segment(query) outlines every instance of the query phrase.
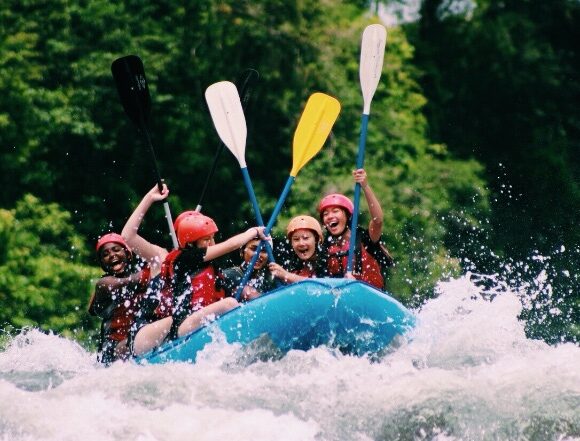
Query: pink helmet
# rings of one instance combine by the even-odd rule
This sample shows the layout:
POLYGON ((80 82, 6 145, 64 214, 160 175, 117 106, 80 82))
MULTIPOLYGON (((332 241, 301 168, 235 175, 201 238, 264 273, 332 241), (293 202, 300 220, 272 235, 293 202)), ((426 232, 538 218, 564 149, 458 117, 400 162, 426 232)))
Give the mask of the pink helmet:
POLYGON ((101 247, 108 243, 116 243, 124 247, 127 251, 131 252, 130 248, 123 237, 116 233, 109 233, 104 235, 99 238, 96 245, 96 250, 98 254, 101 247))
POLYGON ((318 210, 320 217, 326 209, 330 207, 335 206, 345 209, 350 216, 352 216, 354 210, 354 206, 352 202, 349 198, 344 195, 340 194, 330 194, 322 198, 318 206, 318 210))
POLYGON ((179 223, 177 231, 178 241, 181 247, 184 247, 188 244, 196 241, 201 238, 218 232, 217 224, 211 218, 201 214, 196 215, 185 216, 179 223))

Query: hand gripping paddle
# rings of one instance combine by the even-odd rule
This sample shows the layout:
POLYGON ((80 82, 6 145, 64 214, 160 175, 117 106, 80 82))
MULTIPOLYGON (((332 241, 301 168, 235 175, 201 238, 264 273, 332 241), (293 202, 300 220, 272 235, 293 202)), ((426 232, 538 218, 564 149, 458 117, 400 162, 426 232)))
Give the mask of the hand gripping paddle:
MULTIPOLYGON (((363 168, 368 124, 371 102, 379 82, 382 70, 387 35, 385 27, 379 24, 374 24, 366 27, 363 33, 361 46, 360 67, 359 75, 363 98, 363 109, 359 142, 359 146, 356 164, 357 169, 363 168)), ((356 182, 354 192, 354 206, 353 215, 351 221, 351 233, 349 247, 349 252, 347 262, 347 273, 352 273, 354 250, 356 242, 356 229, 358 222, 358 216, 360 201, 360 196, 361 186, 356 182)))
MULTIPOLYGON (((266 227, 265 234, 269 235, 276 220, 295 180, 298 173, 308 161, 318 153, 323 146, 340 112, 340 103, 334 97, 321 93, 314 93, 309 98, 304 109, 295 132, 293 142, 293 159, 292 168, 285 186, 266 227)), ((244 286, 248 281, 252 270, 258 258, 263 241, 261 241, 241 281, 236 294, 238 301, 244 286)))

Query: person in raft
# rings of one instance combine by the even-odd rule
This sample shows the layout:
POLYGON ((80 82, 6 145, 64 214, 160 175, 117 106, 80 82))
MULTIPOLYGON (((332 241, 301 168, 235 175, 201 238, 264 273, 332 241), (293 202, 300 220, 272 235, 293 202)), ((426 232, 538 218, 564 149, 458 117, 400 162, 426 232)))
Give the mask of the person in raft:
MULTIPOLYGON (((163 183, 162 191, 156 185, 144 196, 127 221, 122 231, 122 235, 137 255, 147 262, 151 270, 152 279, 149 288, 140 298, 133 322, 130 328, 128 338, 129 351, 132 356, 140 355, 156 347, 168 337, 172 322, 172 311, 171 304, 163 303, 161 295, 162 284, 160 274, 163 268, 163 263, 170 252, 166 249, 148 241, 138 234, 139 227, 149 209, 154 203, 165 200, 169 194, 167 186, 163 183)), ((180 220, 178 217, 174 223, 174 228, 178 226, 180 220)))
MULTIPOLYGON (((261 240, 253 238, 240 248, 240 256, 242 260, 240 265, 231 267, 223 270, 219 276, 217 286, 225 291, 226 297, 233 297, 236 293, 241 281, 250 262, 255 254, 261 240)), ((267 269, 268 256, 265 247, 262 247, 258 259, 255 264, 252 273, 248 282, 242 291, 241 296, 242 301, 247 301, 258 297, 264 292, 270 291, 276 287, 270 273, 267 269)))
POLYGON ((130 247, 123 237, 116 233, 109 233, 100 237, 96 245, 97 256, 101 267, 105 273, 96 283, 95 290, 89 301, 88 313, 102 318, 101 329, 101 337, 98 354, 98 360, 107 365, 119 359, 126 359, 130 353, 128 342, 130 328, 134 321, 140 301, 147 291, 151 277, 151 269, 149 265, 139 266, 130 247))
POLYGON ((320 223, 313 217, 306 215, 299 215, 290 220, 287 226, 287 238, 292 248, 294 255, 288 266, 290 270, 287 270, 278 263, 270 263, 269 268, 272 275, 286 283, 292 283, 314 277, 319 278, 328 276, 327 266, 322 251, 321 245, 323 238, 322 229, 320 223))
POLYGON ((393 265, 393 260, 389 252, 381 243, 383 212, 379 202, 370 186, 364 169, 358 169, 353 172, 355 182, 360 184, 368 206, 371 218, 368 229, 357 227, 355 249, 352 274, 347 274, 347 263, 351 233, 350 226, 354 208, 352 201, 343 194, 330 194, 322 198, 318 206, 320 218, 328 234, 323 244, 323 251, 327 259, 327 266, 330 277, 343 277, 354 278, 370 284, 381 290, 384 290, 384 280, 381 269, 393 265))
POLYGON ((213 260, 238 249, 253 239, 271 240, 263 234, 266 227, 253 227, 220 243, 216 243, 214 237, 219 228, 211 218, 201 214, 187 216, 181 221, 177 233, 180 250, 167 264, 168 271, 163 275, 165 286, 170 289, 173 297, 173 313, 172 336, 180 337, 192 332, 202 326, 204 321, 209 317, 215 317, 236 308, 239 304, 235 298, 225 298, 225 291, 215 284, 218 272, 213 260))

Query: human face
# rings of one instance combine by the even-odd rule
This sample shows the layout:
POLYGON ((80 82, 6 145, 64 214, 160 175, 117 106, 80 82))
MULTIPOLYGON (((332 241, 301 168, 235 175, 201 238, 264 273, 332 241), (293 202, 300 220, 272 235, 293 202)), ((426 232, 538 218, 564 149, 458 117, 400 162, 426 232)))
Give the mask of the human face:
POLYGON ((103 244, 99 251, 99 256, 101 265, 106 272, 114 275, 121 274, 125 271, 129 261, 129 254, 126 249, 126 248, 119 244, 114 242, 103 244))
POLYGON ((199 248, 207 248, 207 247, 215 245, 214 234, 213 234, 206 236, 202 237, 195 242, 196 247, 199 248))
MULTIPOLYGON (((242 257, 245 263, 249 263, 253 257, 256 252, 258 245, 260 241, 259 239, 254 239, 246 244, 243 250, 242 257)), ((264 246, 262 248, 259 257, 254 266, 254 270, 258 270, 264 267, 267 262, 267 253, 264 246)))
POLYGON ((343 234, 346 229, 348 218, 347 214, 345 210, 337 206, 331 206, 324 210, 322 214, 322 220, 324 225, 331 236, 339 236, 343 234))
POLYGON ((316 236, 312 230, 306 229, 299 229, 294 231, 290 237, 291 244, 293 249, 300 260, 307 261, 313 258, 316 251, 316 236))

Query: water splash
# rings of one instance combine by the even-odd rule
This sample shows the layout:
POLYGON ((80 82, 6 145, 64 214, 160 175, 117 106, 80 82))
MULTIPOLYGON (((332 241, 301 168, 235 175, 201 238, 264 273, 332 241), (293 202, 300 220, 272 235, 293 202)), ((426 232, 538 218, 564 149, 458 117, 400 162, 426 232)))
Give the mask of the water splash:
POLYGON ((378 361, 348 356, 325 347, 304 352, 292 351, 280 359, 240 358, 240 347, 220 341, 206 349, 196 365, 180 364, 137 366, 131 363, 116 363, 109 369, 100 368, 91 355, 70 340, 33 331, 16 337, 0 356, 0 395, 11 399, 0 401, 0 439, 20 440, 175 440, 192 438, 206 440, 439 440, 580 440, 580 348, 570 342, 554 346, 526 337, 525 323, 518 319, 523 310, 519 293, 497 277, 494 285, 486 276, 468 274, 461 278, 438 284, 438 296, 424 304, 417 312, 418 324, 407 343, 378 361), (61 376, 60 384, 39 381, 37 387, 31 387, 5 374, 23 372, 42 377, 52 370, 61 376))

